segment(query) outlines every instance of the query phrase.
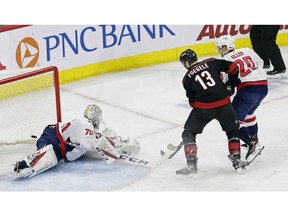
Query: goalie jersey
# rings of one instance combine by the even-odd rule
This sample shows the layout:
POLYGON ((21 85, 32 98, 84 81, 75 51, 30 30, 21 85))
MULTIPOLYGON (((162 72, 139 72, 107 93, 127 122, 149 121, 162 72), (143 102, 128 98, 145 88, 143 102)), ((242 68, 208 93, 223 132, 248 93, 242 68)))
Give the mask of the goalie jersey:
POLYGON ((95 147, 97 143, 96 135, 93 127, 91 123, 90 123, 85 119, 78 119, 78 118, 64 124, 58 123, 59 125, 59 131, 64 141, 67 161, 71 161, 75 160, 86 153, 87 152, 91 151, 95 151, 95 147))

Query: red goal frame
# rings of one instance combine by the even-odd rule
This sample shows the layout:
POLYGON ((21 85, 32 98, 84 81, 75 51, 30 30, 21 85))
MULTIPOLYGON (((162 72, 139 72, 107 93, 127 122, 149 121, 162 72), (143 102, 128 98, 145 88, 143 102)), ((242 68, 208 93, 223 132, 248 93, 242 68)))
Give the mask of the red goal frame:
POLYGON ((32 77, 43 74, 53 71, 54 81, 55 94, 56 104, 57 121, 60 122, 62 121, 61 111, 60 96, 60 91, 59 76, 59 72, 57 67, 55 66, 48 66, 50 67, 40 68, 42 69, 37 69, 34 71, 24 73, 20 75, 18 75, 0 80, 0 85, 1 85, 17 81, 31 77, 32 77))

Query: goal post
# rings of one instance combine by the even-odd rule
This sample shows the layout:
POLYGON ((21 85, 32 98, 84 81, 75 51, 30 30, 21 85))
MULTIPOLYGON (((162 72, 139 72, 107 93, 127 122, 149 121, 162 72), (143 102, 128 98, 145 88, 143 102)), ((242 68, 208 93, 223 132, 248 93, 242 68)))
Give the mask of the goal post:
POLYGON ((9 148, 13 146, 13 144, 24 144, 35 143, 35 136, 39 137, 42 133, 45 127, 50 124, 54 124, 61 121, 61 114, 60 91, 59 83, 58 68, 54 66, 49 66, 51 67, 22 69, 11 71, 0 71, 0 110, 1 114, 0 121, 0 149, 4 146, 9 148))

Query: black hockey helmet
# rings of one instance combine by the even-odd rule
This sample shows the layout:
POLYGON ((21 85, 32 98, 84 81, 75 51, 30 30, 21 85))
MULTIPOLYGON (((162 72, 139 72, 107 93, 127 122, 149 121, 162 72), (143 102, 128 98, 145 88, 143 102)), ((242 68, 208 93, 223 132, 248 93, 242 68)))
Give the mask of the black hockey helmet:
POLYGON ((187 51, 182 52, 179 59, 180 61, 187 69, 191 67, 192 65, 192 63, 197 62, 198 58, 197 59, 197 54, 192 50, 190 49, 185 50, 187 51))

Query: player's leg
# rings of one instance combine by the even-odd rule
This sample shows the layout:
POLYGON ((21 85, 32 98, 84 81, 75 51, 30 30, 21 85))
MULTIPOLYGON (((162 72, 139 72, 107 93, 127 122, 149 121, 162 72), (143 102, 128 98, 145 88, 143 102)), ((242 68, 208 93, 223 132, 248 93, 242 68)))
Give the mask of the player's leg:
POLYGON ((237 93, 233 100, 233 105, 235 112, 236 110, 237 115, 240 125, 239 129, 240 135, 240 139, 245 143, 241 145, 246 148, 247 152, 245 158, 249 161, 250 154, 251 155, 254 151, 256 154, 256 145, 258 141, 258 135, 257 137, 258 129, 258 125, 256 120, 256 116, 252 115, 259 105, 258 103, 259 95, 259 94, 252 89, 256 87, 247 87, 243 89, 242 89, 238 92, 237 93), (248 114, 250 113, 251 115, 248 114))
POLYGON ((256 138, 258 135, 258 126, 257 119, 255 113, 256 109, 257 110, 261 103, 268 93, 268 86, 266 85, 262 85, 264 86, 261 86, 249 87, 252 88, 253 93, 250 94, 254 97, 253 98, 254 104, 252 108, 248 111, 246 116, 244 120, 244 123, 247 125, 248 129, 250 132, 251 137, 255 136, 256 138))
POLYGON ((286 70, 285 64, 282 56, 279 47, 276 42, 278 31, 279 33, 280 25, 263 25, 262 28, 263 29, 262 33, 263 43, 266 49, 266 51, 271 62, 274 68, 273 70, 276 73, 271 73, 272 71, 268 71, 267 73, 268 75, 272 75, 277 74, 278 71, 280 73, 286 70))
POLYGON ((184 143, 184 151, 186 159, 187 166, 181 169, 176 171, 176 174, 178 178, 182 178, 189 177, 196 178, 196 175, 198 171, 197 162, 198 164, 197 150, 196 139, 196 135, 202 133, 204 128, 215 116, 215 111, 211 110, 193 109, 190 114, 184 126, 184 130, 182 134, 182 139, 184 143))
POLYGON ((224 106, 219 108, 218 107, 218 112, 217 119, 219 122, 222 128, 222 130, 226 132, 226 134, 228 141, 228 147, 229 153, 228 158, 232 161, 232 165, 235 169, 237 172, 242 173, 245 168, 245 167, 249 165, 245 162, 241 160, 241 151, 239 135, 239 124, 235 110, 233 108, 232 104, 228 104, 224 106))
POLYGON ((59 146, 59 141, 56 135, 55 128, 53 125, 48 125, 44 130, 42 134, 36 143, 37 151, 25 157, 20 161, 16 163, 14 170, 16 174, 16 178, 24 178, 31 177, 53 167, 62 159, 59 146))
POLYGON ((15 172, 15 177, 16 179, 21 178, 29 178, 44 171, 53 167, 58 164, 58 162, 57 158, 53 149, 53 146, 54 145, 50 144, 25 157, 20 161, 16 163, 14 170, 15 172))
POLYGON ((269 68, 270 66, 270 61, 266 50, 265 49, 265 44, 263 43, 263 39, 261 34, 262 32, 262 26, 260 25, 253 25, 250 31, 250 38, 253 49, 260 57, 264 62, 264 66, 265 68, 269 68))
POLYGON ((256 86, 254 87, 253 88, 253 93, 250 94, 253 95, 254 101, 254 105, 248 113, 244 121, 244 122, 247 127, 249 131, 250 136, 250 140, 247 143, 247 152, 246 159, 249 160, 249 156, 251 155, 252 156, 256 154, 264 147, 260 145, 258 137, 258 125, 256 115, 254 114, 257 109, 260 105, 263 100, 266 96, 268 92, 268 87, 266 86, 256 86))

